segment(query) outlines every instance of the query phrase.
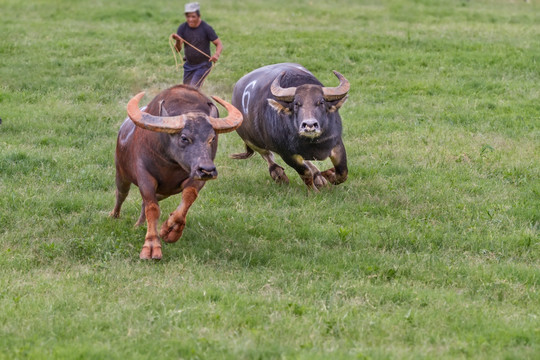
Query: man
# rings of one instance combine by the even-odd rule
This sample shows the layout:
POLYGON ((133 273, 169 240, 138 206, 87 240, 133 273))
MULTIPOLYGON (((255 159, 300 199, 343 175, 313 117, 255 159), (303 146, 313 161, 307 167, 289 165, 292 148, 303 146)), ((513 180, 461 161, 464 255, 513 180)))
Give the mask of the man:
POLYGON ((185 40, 185 53, 184 74, 183 83, 197 87, 201 86, 204 79, 209 73, 213 63, 217 61, 223 49, 222 43, 211 26, 201 19, 200 12, 200 7, 198 2, 185 4, 185 12, 186 22, 180 25, 176 33, 172 35, 176 41, 175 48, 179 53, 185 40), (215 54, 211 56, 210 47, 210 41, 216 46, 215 54))

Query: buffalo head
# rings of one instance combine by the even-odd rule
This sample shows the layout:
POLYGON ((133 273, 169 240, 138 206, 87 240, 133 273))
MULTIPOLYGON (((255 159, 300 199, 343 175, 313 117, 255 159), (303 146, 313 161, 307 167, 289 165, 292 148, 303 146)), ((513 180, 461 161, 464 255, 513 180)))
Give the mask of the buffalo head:
POLYGON ((328 120, 328 114, 335 112, 344 104, 347 98, 347 94, 350 88, 350 84, 346 78, 336 70, 334 73, 341 82, 337 87, 325 87, 318 85, 310 84, 306 84, 295 87, 281 88, 280 83, 284 73, 277 77, 272 84, 270 90, 275 99, 269 98, 268 102, 275 110, 292 118, 300 136, 306 138, 316 138, 320 136, 326 127, 326 123, 328 120))
POLYGON ((217 134, 231 132, 240 126, 242 122, 242 114, 232 105, 217 97, 211 97, 227 109, 229 115, 225 118, 215 118, 202 112, 190 112, 176 116, 155 116, 140 110, 138 104, 145 92, 141 92, 133 97, 129 102, 127 107, 128 115, 133 122, 139 127, 156 132, 163 133, 163 144, 166 156, 172 161, 179 165, 195 180, 208 180, 217 178, 217 171, 211 156, 217 145, 217 134))

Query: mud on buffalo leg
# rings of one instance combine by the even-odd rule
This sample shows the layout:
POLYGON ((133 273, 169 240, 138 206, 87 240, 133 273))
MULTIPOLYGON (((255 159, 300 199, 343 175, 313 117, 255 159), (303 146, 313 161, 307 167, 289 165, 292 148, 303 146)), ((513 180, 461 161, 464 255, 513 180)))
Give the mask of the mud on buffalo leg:
POLYGON ((171 213, 169 217, 163 224, 161 228, 160 235, 163 240, 169 243, 176 242, 182 235, 186 222, 186 216, 191 206, 195 201, 201 188, 204 186, 204 182, 200 181, 188 181, 188 182, 184 187, 182 194, 182 199, 180 204, 175 211, 171 213))
POLYGON ((155 180, 151 178, 146 178, 139 182, 139 187, 142 198, 143 196, 144 209, 147 222, 147 231, 144 244, 140 254, 140 259, 154 259, 158 260, 162 258, 161 242, 158 236, 157 227, 160 214, 160 210, 155 192, 157 186, 155 180))
POLYGON ((337 146, 332 149, 331 153, 330 158, 335 168, 328 169, 321 174, 331 183, 335 185, 342 183, 346 181, 348 176, 347 160, 345 148, 341 141, 337 146))

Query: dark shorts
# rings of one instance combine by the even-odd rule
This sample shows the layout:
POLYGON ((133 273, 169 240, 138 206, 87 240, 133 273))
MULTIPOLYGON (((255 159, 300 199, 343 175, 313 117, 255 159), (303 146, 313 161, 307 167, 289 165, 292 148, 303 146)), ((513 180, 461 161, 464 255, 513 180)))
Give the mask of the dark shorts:
POLYGON ((200 64, 194 65, 185 62, 183 67, 184 71, 183 83, 189 85, 200 87, 204 81, 203 77, 207 76, 209 71, 212 66, 212 61, 207 61, 200 64))

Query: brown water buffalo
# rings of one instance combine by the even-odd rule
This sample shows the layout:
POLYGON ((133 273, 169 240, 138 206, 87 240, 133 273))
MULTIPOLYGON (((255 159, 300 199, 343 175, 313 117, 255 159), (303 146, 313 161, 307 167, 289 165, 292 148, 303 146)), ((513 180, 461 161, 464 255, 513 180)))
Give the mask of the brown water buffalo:
POLYGON ((237 132, 246 144, 246 153, 231 155, 237 159, 247 159, 256 151, 267 161, 271 177, 278 183, 289 183, 283 167, 275 163, 273 152, 278 153, 286 163, 297 171, 308 188, 316 190, 329 183, 338 184, 346 181, 348 173, 346 153, 342 140, 342 124, 338 110, 346 100, 350 85, 343 75, 333 71, 341 83, 336 87, 324 87, 315 76, 299 64, 283 63, 263 67, 255 70, 241 78, 234 86, 232 104, 242 111, 244 120, 237 132), (323 160, 330 157, 334 167, 321 173, 309 160, 323 160))
POLYGON ((161 259, 162 255, 160 237, 167 242, 175 242, 180 238, 185 225, 187 213, 206 181, 217 177, 217 171, 213 161, 217 152, 218 134, 234 131, 242 122, 242 115, 235 107, 217 97, 212 98, 226 108, 229 115, 225 118, 218 118, 218 110, 210 99, 194 88, 182 84, 163 91, 154 98, 143 111, 137 105, 145 93, 140 93, 131 99, 127 106, 128 117, 122 124, 119 131, 115 156, 116 170, 116 204, 110 215, 118 218, 123 201, 128 194, 131 184, 138 186, 142 197, 142 210, 136 225, 142 225, 146 219, 148 226, 144 244, 140 255, 140 259, 161 259), (160 214, 159 201, 182 191, 182 200, 178 207, 163 224, 158 238, 158 223, 160 214))

